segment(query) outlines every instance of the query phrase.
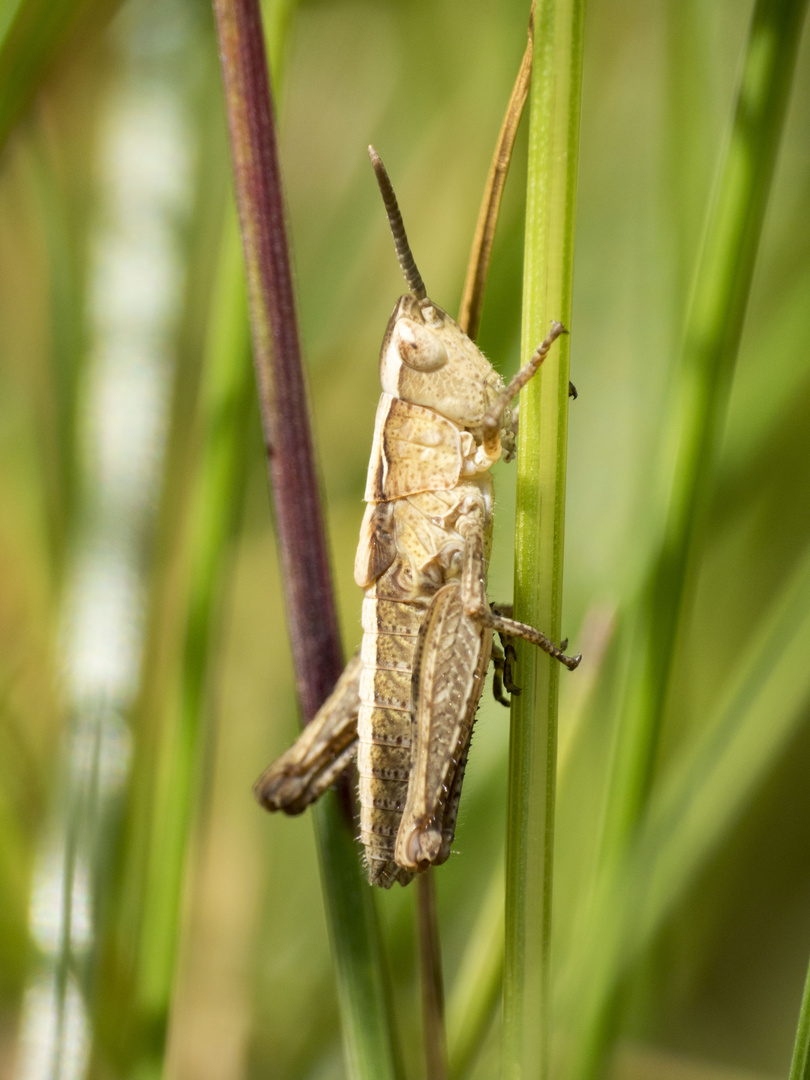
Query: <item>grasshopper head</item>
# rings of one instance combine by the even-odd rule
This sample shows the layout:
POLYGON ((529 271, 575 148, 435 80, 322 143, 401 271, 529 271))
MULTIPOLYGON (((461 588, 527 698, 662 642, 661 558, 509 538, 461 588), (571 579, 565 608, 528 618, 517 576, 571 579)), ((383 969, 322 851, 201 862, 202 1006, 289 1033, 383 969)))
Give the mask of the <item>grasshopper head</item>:
POLYGON ((383 390, 395 397, 433 409, 465 428, 476 430, 489 404, 503 386, 502 381, 478 348, 449 315, 426 298, 419 300, 411 294, 400 298, 388 323, 380 354, 380 377, 383 390))
MULTIPOLYGON (((451 317, 429 299, 409 246, 401 215, 389 177, 376 151, 369 146, 369 153, 381 191, 401 268, 411 293, 400 298, 388 324, 382 346, 380 360, 380 377, 383 390, 394 397, 435 410, 480 437, 483 416, 505 387, 501 379, 474 343, 451 317)), ((507 408, 503 413, 504 454, 509 457, 510 413, 507 408)))

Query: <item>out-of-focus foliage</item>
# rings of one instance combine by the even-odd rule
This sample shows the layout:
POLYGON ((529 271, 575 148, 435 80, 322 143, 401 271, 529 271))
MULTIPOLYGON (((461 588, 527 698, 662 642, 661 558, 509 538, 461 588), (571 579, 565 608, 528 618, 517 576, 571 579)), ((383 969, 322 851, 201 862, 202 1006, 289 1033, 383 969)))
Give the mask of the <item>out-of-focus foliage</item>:
MULTIPOLYGON (((201 0, 135 1, 108 23, 100 16, 42 62, 30 41, 13 56, 36 92, 14 117, 0 160, 0 834, 0 1075, 55 1076, 34 1063, 52 974, 70 1027, 74 985, 99 1021, 100 1043, 78 1053, 99 1076, 126 1075, 141 1056, 139 1036, 162 1051, 163 1030, 115 1031, 132 1010, 133 970, 146 997, 173 956, 144 954, 139 868, 162 821, 147 821, 165 757, 160 735, 171 728, 192 589, 188 559, 197 531, 215 524, 230 541, 211 574, 213 611, 199 720, 204 737, 183 809, 192 830, 183 868, 178 967, 168 1032, 168 1069, 180 1078, 342 1076, 338 1021, 310 821, 266 817, 251 800, 251 781, 294 737, 297 721, 257 414, 236 395, 243 464, 233 458, 219 509, 241 523, 200 517, 196 500, 212 369, 247 364, 244 313, 227 254, 233 235, 227 148, 211 13, 201 0), (115 640, 112 675, 81 652, 83 618, 115 640), (62 896, 72 897, 69 964, 64 965, 62 896), (95 728, 80 723, 89 700, 102 716, 95 728), (115 556, 125 577, 97 575, 115 556), (65 882, 62 866, 86 868, 65 882)), ((810 168, 810 53, 805 34, 753 284, 719 466, 665 723, 643 871, 614 902, 653 882, 659 907, 654 929, 628 958, 617 1028, 616 1075, 696 1078, 786 1075, 810 944, 810 740, 805 641, 810 469, 810 231, 805 227, 810 168)), ((635 664, 625 634, 609 635, 631 615, 662 530, 672 461, 671 397, 690 285, 716 165, 726 136, 750 5, 591 0, 586 19, 571 371, 580 395, 570 414, 564 631, 587 659, 563 681, 554 941, 563 1027, 585 941, 579 934, 597 853, 618 697, 635 664)), ((490 152, 524 45, 527 3, 333 1, 267 7, 300 317, 346 651, 359 641, 360 595, 351 576, 378 385, 376 359, 383 328, 402 286, 364 147, 372 141, 387 162, 429 295, 455 311, 490 152)), ((485 699, 472 747, 453 858, 437 875, 449 998, 468 949, 503 849, 507 714, 485 699)), ((504 372, 518 362, 525 148, 520 139, 499 226, 481 333, 482 346, 504 372)), ((404 1047, 417 1036, 411 889, 378 896, 404 1047)), ((511 597, 513 476, 500 466, 492 597, 511 597)), ((490 1077, 497 1068, 497 1019, 469 1076, 490 1077)), ((0 10, 0 33, 40 7, 23 0, 0 10)))

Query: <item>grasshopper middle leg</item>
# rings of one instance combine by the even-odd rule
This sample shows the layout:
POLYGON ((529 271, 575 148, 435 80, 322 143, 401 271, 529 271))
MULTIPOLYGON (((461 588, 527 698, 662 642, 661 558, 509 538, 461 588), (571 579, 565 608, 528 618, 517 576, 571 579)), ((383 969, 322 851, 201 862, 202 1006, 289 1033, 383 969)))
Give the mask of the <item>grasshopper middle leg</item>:
MULTIPOLYGON (((511 706, 511 697, 521 695, 521 688, 513 681, 513 674, 516 663, 516 656, 514 639, 505 633, 499 633, 501 647, 497 646, 493 639, 491 657, 494 669, 493 688, 493 694, 497 702, 507 707, 511 706), (504 690, 509 696, 505 695, 504 690)), ((491 605, 496 614, 507 616, 508 612, 499 606, 491 605)), ((511 614, 511 606, 508 613, 511 614)))
POLYGON ((520 638, 538 646, 570 670, 574 670, 581 662, 581 655, 569 656, 543 632, 492 609, 487 599, 485 585, 485 509, 482 497, 470 496, 457 526, 464 539, 462 582, 462 593, 465 612, 483 626, 513 638, 520 638))

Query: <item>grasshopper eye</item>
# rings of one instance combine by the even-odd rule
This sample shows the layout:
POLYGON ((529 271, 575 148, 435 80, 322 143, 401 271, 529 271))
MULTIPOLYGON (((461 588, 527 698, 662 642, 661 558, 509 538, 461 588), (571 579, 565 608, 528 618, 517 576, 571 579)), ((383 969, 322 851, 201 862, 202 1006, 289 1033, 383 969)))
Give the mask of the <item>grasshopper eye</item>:
POLYGON ((413 369, 421 371, 433 371, 445 365, 448 359, 445 348, 438 336, 425 327, 407 318, 401 318, 396 326, 398 352, 403 362, 413 369))

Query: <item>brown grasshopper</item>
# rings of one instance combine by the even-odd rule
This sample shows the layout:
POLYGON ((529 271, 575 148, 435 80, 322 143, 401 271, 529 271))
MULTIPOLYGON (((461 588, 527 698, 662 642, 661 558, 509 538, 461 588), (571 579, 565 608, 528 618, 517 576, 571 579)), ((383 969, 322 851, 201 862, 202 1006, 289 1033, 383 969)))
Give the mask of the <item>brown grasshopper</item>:
MULTIPOLYGON (((564 326, 554 322, 548 336, 508 385, 454 320, 430 300, 411 253, 392 186, 378 154, 368 148, 383 197, 398 256, 410 293, 399 299, 387 326, 380 354, 381 395, 377 412, 354 577, 364 591, 362 647, 348 664, 335 689, 292 747, 263 773, 254 789, 265 808, 299 814, 334 782, 356 754, 359 777, 360 831, 371 883, 387 888, 397 881, 406 885, 418 871, 449 858, 471 733, 490 658, 504 672, 504 656, 493 645, 493 632, 533 642, 573 671, 581 657, 569 657, 543 633, 490 606, 486 593, 486 575, 491 546, 493 490, 489 469, 498 459, 514 457, 515 435, 510 404, 538 368, 564 326)), ((515 693, 507 661, 504 682, 515 693)))

